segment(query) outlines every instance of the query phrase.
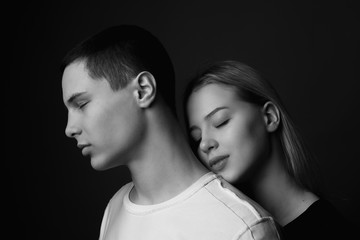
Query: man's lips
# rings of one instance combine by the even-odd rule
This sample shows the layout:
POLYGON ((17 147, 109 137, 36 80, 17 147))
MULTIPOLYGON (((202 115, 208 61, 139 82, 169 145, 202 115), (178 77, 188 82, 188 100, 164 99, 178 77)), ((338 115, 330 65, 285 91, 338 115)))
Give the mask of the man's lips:
POLYGON ((84 156, 88 154, 89 148, 91 145, 89 144, 77 144, 77 147, 81 149, 82 151, 82 153, 84 156))
POLYGON ((82 149, 88 146, 90 146, 90 144, 78 143, 77 146, 78 148, 82 149))

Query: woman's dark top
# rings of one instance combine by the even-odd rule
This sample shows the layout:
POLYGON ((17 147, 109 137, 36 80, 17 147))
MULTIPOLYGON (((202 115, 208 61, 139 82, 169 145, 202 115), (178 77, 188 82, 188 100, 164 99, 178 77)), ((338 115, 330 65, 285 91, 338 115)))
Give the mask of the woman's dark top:
POLYGON ((300 239, 350 239, 351 232, 353 229, 350 224, 336 209, 331 203, 325 200, 321 199, 315 202, 304 212, 298 217, 283 227, 283 239, 295 240, 300 239))

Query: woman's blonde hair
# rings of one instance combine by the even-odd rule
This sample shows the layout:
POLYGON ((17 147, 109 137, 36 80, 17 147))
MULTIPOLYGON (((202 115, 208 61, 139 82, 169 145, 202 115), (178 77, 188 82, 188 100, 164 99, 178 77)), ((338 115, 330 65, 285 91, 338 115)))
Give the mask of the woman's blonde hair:
POLYGON ((233 87, 236 91, 241 99, 248 102, 261 106, 270 101, 278 107, 280 114, 280 123, 279 127, 275 133, 281 141, 283 151, 286 160, 284 164, 289 175, 294 179, 296 183, 308 190, 317 193, 318 191, 317 181, 315 179, 316 174, 314 168, 314 159, 306 147, 299 133, 282 103, 280 98, 276 91, 270 83, 260 76, 256 70, 247 65, 237 61, 222 61, 212 65, 201 74, 192 79, 185 90, 184 99, 184 109, 185 123, 188 128, 188 119, 186 111, 186 107, 190 94, 208 84, 221 84, 233 87))

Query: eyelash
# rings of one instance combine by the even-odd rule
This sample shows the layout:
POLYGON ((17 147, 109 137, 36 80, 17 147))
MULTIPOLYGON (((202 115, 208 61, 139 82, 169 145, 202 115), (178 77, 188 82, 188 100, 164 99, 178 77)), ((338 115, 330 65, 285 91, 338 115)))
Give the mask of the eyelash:
POLYGON ((82 102, 84 103, 79 103, 78 106, 79 109, 83 109, 89 102, 82 102))
POLYGON ((219 128, 227 124, 230 120, 231 119, 228 119, 219 124, 215 126, 215 128, 219 128))
MULTIPOLYGON (((231 119, 230 118, 226 120, 217 125, 215 125, 215 128, 221 128, 221 127, 226 125, 231 119)), ((202 139, 201 138, 197 139, 193 138, 193 142, 198 146, 200 143, 202 139)))

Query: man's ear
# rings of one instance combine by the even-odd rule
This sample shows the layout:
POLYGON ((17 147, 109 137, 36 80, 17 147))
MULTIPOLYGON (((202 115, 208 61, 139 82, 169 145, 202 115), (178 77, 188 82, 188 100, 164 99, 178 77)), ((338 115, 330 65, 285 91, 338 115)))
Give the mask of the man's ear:
POLYGON ((156 82, 154 77, 150 72, 144 71, 140 73, 139 73, 135 79, 134 80, 135 87, 134 90, 134 96, 140 107, 145 108, 149 107, 153 102, 155 98, 156 94, 156 82))
POLYGON ((270 101, 269 101, 265 103, 262 110, 263 111, 264 119, 267 131, 269 132, 273 132, 276 131, 279 126, 280 122, 281 119, 279 110, 277 106, 273 103, 270 101))

